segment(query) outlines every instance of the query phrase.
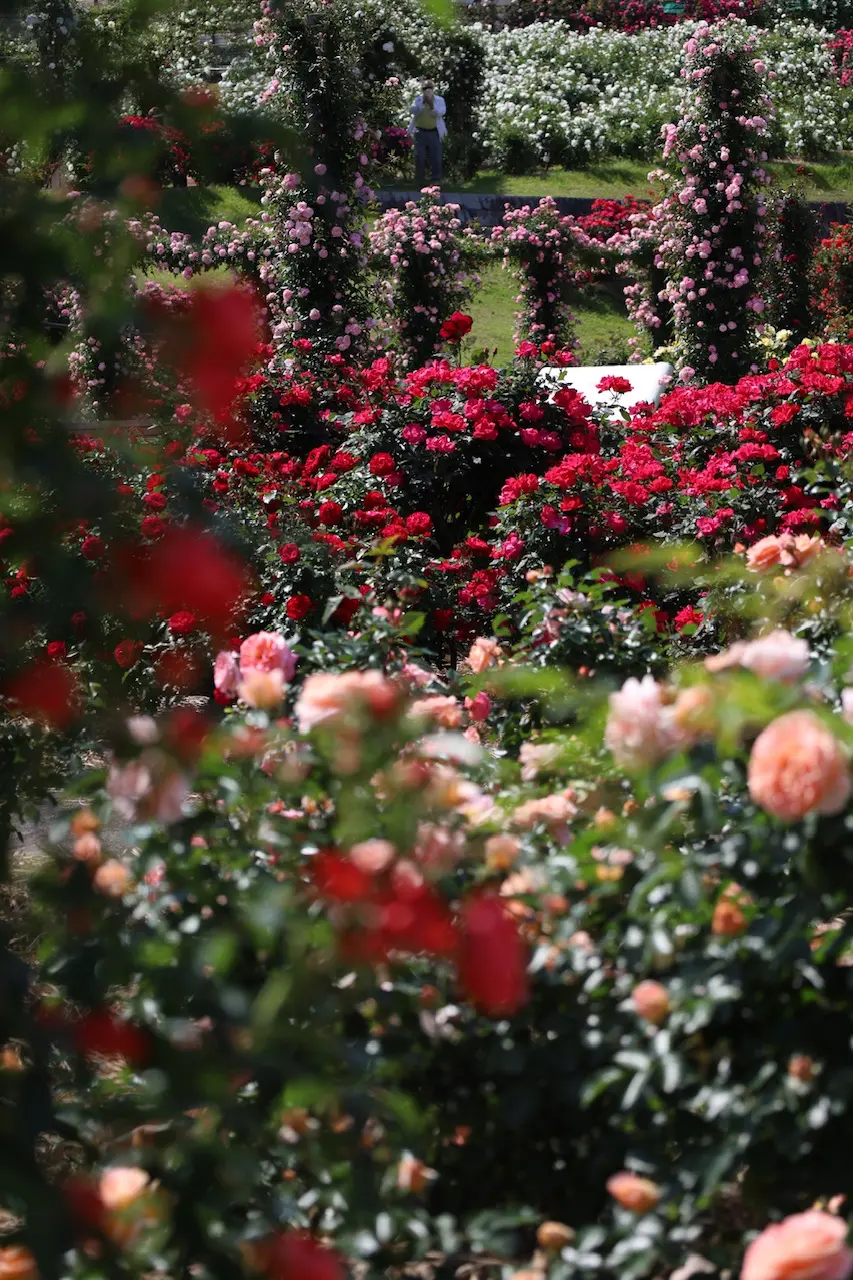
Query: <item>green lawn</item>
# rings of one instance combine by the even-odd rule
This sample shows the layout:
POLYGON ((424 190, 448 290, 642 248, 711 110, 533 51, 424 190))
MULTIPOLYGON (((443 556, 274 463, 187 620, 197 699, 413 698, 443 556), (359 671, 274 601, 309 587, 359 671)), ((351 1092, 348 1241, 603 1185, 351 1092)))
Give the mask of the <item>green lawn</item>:
MULTIPOLYGON (((447 191, 538 197, 546 195, 593 198, 598 197, 617 198, 626 195, 645 197, 651 193, 647 175, 656 165, 648 161, 613 158, 588 164, 582 169, 553 168, 526 175, 509 175, 492 171, 483 171, 471 182, 445 184, 447 191)), ((832 202, 853 202, 853 155, 844 154, 831 162, 776 161, 769 164, 768 169, 779 182, 786 184, 798 181, 810 200, 832 202)), ((411 189, 411 183, 395 183, 395 189, 411 189)))
MULTIPOLYGON (((484 350, 496 364, 504 363, 512 356, 516 306, 516 289, 509 273, 494 264, 482 272, 483 285, 466 308, 475 322, 465 345, 466 358, 470 360, 484 350)), ((622 363, 625 357, 627 340, 635 335, 635 329, 626 316, 618 290, 598 287, 592 296, 573 308, 578 321, 577 334, 580 341, 580 358, 585 363, 622 363)), ((159 268, 147 273, 137 272, 137 280, 141 286, 148 279, 164 285, 172 284, 193 288, 213 281, 224 284, 232 278, 229 268, 219 267, 188 280, 159 268)))
MULTIPOLYGON (((516 305, 516 291, 512 276, 495 265, 482 273, 483 285, 466 308, 472 316, 474 324, 466 346, 470 356, 486 349, 498 364, 512 356, 516 305)), ((580 354, 582 361, 591 363, 621 363, 625 357, 627 340, 637 334, 625 313, 618 290, 611 290, 601 287, 589 298, 572 308, 578 321, 577 334, 581 345, 580 354)))

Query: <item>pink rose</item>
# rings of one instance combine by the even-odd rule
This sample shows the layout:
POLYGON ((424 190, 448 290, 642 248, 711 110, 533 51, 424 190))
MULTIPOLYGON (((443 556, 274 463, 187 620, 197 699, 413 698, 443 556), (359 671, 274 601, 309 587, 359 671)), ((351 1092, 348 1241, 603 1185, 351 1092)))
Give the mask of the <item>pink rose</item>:
POLYGON ((236 698, 240 677, 240 669, 238 663, 238 656, 235 652, 221 651, 216 657, 213 676, 215 689, 226 698, 236 698))
POLYGON ((664 704, 662 687, 648 674, 641 681, 631 676, 619 691, 610 695, 608 717, 605 729, 605 743, 618 763, 630 767, 640 767, 652 764, 661 759, 680 744, 681 735, 670 708, 664 704))
POLYGON ((777 630, 747 644, 740 658, 741 665, 762 677, 787 681, 794 681, 804 675, 808 668, 809 660, 809 649, 806 640, 795 638, 785 630, 777 630))
POLYGON ((292 679, 296 665, 296 657, 280 632, 261 632, 250 635, 242 644, 239 653, 240 672, 244 677, 251 670, 266 672, 280 671, 287 683, 292 679))
POLYGON ((768 1226, 747 1248, 741 1272, 741 1280, 845 1280, 853 1268, 853 1252, 846 1246, 847 1226, 843 1220, 821 1210, 813 1209, 786 1218, 781 1223, 768 1226))
POLYGON ((799 710, 780 716, 765 728, 753 745, 748 771, 749 792, 755 803, 772 815, 784 821, 797 821, 809 813, 836 814, 842 810, 850 795, 851 783, 847 759, 837 739, 812 711, 799 710))
POLYGON ((342 717, 359 704, 368 704, 375 714, 395 706, 397 699, 397 689, 380 671, 371 670, 366 672, 320 673, 309 676, 305 681, 294 709, 300 733, 308 733, 317 725, 330 722, 342 717))

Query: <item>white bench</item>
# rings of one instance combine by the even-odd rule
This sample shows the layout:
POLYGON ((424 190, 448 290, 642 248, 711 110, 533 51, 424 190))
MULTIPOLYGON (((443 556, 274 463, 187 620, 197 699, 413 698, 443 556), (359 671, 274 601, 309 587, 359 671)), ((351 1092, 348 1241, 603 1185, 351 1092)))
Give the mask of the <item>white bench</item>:
MULTIPOLYGON (((567 386, 577 390, 593 408, 598 405, 612 406, 614 410, 627 409, 639 402, 649 402, 657 406, 665 392, 671 387, 675 373, 673 366, 667 363, 615 366, 545 367, 540 372, 538 381, 552 389, 552 393, 561 387, 567 386), (598 385, 605 377, 619 377, 627 379, 631 384, 631 391, 623 393, 597 390, 598 385)), ((621 414, 614 411, 613 420, 621 419, 621 414)))

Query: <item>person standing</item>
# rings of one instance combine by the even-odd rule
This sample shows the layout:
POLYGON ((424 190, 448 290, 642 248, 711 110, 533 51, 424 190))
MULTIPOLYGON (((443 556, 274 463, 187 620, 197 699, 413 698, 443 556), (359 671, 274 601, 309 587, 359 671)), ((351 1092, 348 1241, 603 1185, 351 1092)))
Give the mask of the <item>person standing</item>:
POLYGON ((447 133, 445 122, 446 107, 444 99, 435 93, 432 81, 423 81, 421 93, 416 96, 412 105, 409 132, 414 137, 415 167, 415 180, 419 189, 424 186, 426 169, 428 165, 432 183, 437 184, 442 181, 442 164, 443 140, 447 133))

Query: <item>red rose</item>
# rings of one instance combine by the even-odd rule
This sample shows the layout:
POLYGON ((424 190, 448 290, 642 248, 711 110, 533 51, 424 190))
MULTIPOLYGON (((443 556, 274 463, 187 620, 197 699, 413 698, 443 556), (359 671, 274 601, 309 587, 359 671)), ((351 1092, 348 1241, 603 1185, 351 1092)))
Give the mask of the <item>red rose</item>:
POLYGON ((139 643, 126 638, 115 647, 113 655, 117 664, 124 670, 132 668, 140 658, 143 646, 139 643))
POLYGON ((364 901, 373 890, 373 878, 348 858, 329 850, 322 850, 314 856, 311 865, 311 877, 318 894, 327 902, 348 903, 364 901))
POLYGON ((336 1252, 321 1245, 305 1231, 289 1231, 277 1235, 270 1241, 263 1242, 257 1251, 260 1268, 268 1280, 344 1280, 345 1270, 340 1257, 336 1252))
POLYGON ((82 630, 86 625, 87 621, 87 614, 83 611, 78 611, 73 614, 71 618, 71 623, 75 630, 78 631, 82 630))
POLYGON ((498 1017, 516 1013, 528 999, 527 954, 515 920, 508 914, 505 903, 493 893, 478 893, 462 904, 460 951, 458 966, 459 983, 468 999, 485 1014, 498 1017))
POLYGON ((335 501, 329 500, 322 503, 318 510, 318 518, 321 524, 328 525, 336 525, 340 523, 343 515, 343 510, 340 504, 335 501))
POLYGON ((406 518, 406 528, 409 533, 415 535, 424 535, 429 534, 432 528, 432 520, 428 513, 422 512, 415 512, 406 518))
POLYGON ((297 562, 300 558, 301 553, 297 544, 293 543, 289 543, 280 547, 278 553, 281 560, 284 564, 291 564, 297 562))
POLYGON ((132 1065, 143 1065, 150 1057, 149 1038, 146 1032, 118 1018, 110 1010, 104 1009, 87 1013, 73 1028, 73 1037, 77 1050, 86 1055, 97 1055, 107 1057, 122 1057, 132 1065))
POLYGON ((166 522, 160 517, 156 515, 149 515, 144 517, 141 523, 141 531, 144 536, 152 540, 162 536, 166 529, 166 522))
POLYGON ((369 470, 372 475, 377 476, 387 475, 395 470, 395 464, 391 455, 387 453, 381 452, 373 455, 369 464, 369 470))
POLYGON ((192 633, 196 629, 197 621, 194 614, 187 610, 183 610, 177 612, 170 616, 168 623, 169 628, 172 634, 178 636, 185 636, 192 633))
POLYGON ((64 659, 67 655, 67 647, 64 641, 56 640, 48 643, 46 649, 49 658, 56 660, 64 659))
POLYGON ((462 338, 470 332, 473 322, 472 317, 456 310, 442 325, 440 329, 440 337, 447 341, 460 342, 462 338))
POLYGON ((294 621, 298 621, 304 618, 308 614, 312 607, 312 602, 310 596, 303 594, 298 594, 291 597, 287 602, 286 611, 288 618, 294 621))
POLYGON ((340 603, 332 616, 334 621, 348 624, 361 605, 361 599, 345 597, 340 603))
POLYGON ((93 535, 85 537, 80 547, 81 553, 85 559, 93 561, 102 558, 105 548, 104 542, 100 537, 93 535))
POLYGON ((155 491, 146 494, 143 498, 143 504, 153 510, 159 511, 164 509, 167 504, 167 499, 162 493, 155 491))
POLYGON ((44 659, 18 673, 3 691, 21 713, 53 729, 61 730, 73 720, 78 710, 78 689, 74 675, 66 666, 44 659))

